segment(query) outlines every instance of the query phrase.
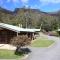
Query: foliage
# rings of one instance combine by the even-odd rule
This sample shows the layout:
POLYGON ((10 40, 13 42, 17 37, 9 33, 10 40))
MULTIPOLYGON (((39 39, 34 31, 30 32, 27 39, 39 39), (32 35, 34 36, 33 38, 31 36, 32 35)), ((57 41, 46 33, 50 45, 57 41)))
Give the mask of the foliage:
POLYGON ((28 45, 31 43, 31 39, 27 37, 29 36, 26 35, 20 35, 16 37, 13 37, 11 40, 11 44, 19 47, 23 46, 28 45))
POLYGON ((59 35, 60 37, 60 31, 57 31, 57 32, 59 35))
POLYGON ((21 49, 22 46, 25 46, 30 44, 31 43, 31 39, 27 37, 29 36, 26 35, 20 35, 16 37, 13 37, 11 40, 11 44, 16 46, 17 48, 15 52, 15 54, 21 54, 25 53, 24 54, 29 52, 27 50, 29 49, 21 49))
MULTIPOLYGON (((11 25, 15 25, 19 26, 17 25, 22 24, 22 27, 27 28, 25 27, 30 28, 40 28, 40 26, 43 22, 42 29, 49 31, 54 30, 55 30, 59 28, 60 28, 60 16, 58 13, 57 15, 53 14, 55 15, 44 12, 40 11, 37 9, 33 9, 27 8, 27 9, 24 7, 22 8, 18 9, 20 8, 16 9, 14 10, 16 11, 11 12, 13 11, 9 11, 5 9, 1 8, 0 9, 0 22, 4 23, 13 24, 11 25)), ((60 13, 60 12, 59 11, 59 13, 60 13)))
POLYGON ((59 36, 59 33, 56 31, 50 31, 48 34, 51 36, 59 36))
POLYGON ((20 48, 17 52, 17 50, 16 48, 15 54, 18 55, 23 54, 27 54, 31 52, 29 48, 20 48))

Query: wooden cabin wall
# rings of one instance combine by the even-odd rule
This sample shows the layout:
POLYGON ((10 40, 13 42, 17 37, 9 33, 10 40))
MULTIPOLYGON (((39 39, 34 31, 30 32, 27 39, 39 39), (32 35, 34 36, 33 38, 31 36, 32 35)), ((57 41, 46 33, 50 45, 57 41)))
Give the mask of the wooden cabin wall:
MULTIPOLYGON (((12 38, 16 36, 17 36, 17 33, 13 31, 5 29, 1 29, 0 32, 0 44, 9 44, 12 38)), ((29 39, 30 37, 32 41, 33 37, 33 33, 29 32, 20 32, 18 35, 27 35, 29 39)))
POLYGON ((4 29, 0 31, 0 44, 1 44, 5 43, 3 44, 7 43, 6 44, 10 43, 11 37, 12 39, 15 35, 16 37, 16 33, 12 31, 5 29, 4 29))

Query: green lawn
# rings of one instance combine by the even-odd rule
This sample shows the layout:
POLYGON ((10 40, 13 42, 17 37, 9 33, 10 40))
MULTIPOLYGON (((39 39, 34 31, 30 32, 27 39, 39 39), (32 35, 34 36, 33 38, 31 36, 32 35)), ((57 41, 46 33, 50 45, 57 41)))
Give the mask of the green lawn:
POLYGON ((33 47, 47 47, 54 43, 54 41, 52 40, 50 40, 42 38, 40 39, 38 39, 34 41, 33 42, 31 45, 33 47))
POLYGON ((15 60, 22 58, 24 56, 22 55, 16 55, 15 56, 14 51, 8 50, 0 50, 0 59, 17 59, 15 60))

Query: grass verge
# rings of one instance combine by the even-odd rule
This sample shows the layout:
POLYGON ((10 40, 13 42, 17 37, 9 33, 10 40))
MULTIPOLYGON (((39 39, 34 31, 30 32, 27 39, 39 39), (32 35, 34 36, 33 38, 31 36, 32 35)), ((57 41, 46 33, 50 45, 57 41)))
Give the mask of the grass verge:
POLYGON ((14 51, 8 50, 0 50, 0 59, 16 59, 16 60, 21 58, 25 55, 16 55, 15 56, 14 51))
POLYGON ((43 39, 38 39, 34 41, 31 45, 33 47, 47 47, 54 43, 54 41, 52 40, 50 40, 42 38, 43 39))

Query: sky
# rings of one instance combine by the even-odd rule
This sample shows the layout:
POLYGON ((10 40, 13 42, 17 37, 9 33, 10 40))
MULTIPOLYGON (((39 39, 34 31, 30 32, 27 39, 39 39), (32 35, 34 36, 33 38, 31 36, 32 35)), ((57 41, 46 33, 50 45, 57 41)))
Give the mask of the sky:
POLYGON ((2 7, 8 10, 14 11, 15 8, 22 8, 24 6, 29 7, 33 9, 40 9, 41 11, 48 12, 54 12, 60 10, 60 0, 0 0, 0 7, 2 7))

